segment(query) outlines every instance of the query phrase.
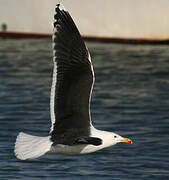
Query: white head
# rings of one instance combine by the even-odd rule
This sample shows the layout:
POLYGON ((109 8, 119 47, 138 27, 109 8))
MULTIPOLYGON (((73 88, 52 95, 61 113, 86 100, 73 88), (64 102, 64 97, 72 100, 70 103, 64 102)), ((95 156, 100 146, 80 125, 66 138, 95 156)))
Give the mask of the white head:
POLYGON ((108 147, 116 144, 122 142, 130 144, 132 143, 132 140, 131 140, 127 138, 125 138, 115 133, 106 131, 103 131, 96 129, 92 126, 91 127, 91 136, 93 137, 97 137, 101 139, 102 139, 102 143, 101 148, 108 147))
POLYGON ((125 138, 115 133, 112 133, 112 139, 115 144, 118 143, 122 142, 130 144, 132 143, 131 139, 125 138))
POLYGON ((125 138, 115 133, 110 132, 102 131, 102 135, 101 135, 102 137, 101 138, 103 141, 103 146, 106 147, 114 145, 118 143, 122 142, 130 144, 132 143, 132 140, 127 138, 125 138))

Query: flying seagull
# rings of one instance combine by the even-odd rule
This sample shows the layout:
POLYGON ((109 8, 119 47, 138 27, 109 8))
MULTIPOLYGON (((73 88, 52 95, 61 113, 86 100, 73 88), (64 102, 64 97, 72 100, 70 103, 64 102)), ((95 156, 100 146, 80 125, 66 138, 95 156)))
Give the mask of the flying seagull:
POLYGON ((92 124, 90 114, 90 103, 94 79, 94 73, 90 55, 88 50, 76 26, 69 13, 59 4, 56 5, 54 20, 53 45, 53 60, 54 64, 52 85, 51 90, 50 108, 51 120, 51 127, 49 136, 45 137, 32 136, 21 132, 17 137, 15 145, 15 153, 16 157, 22 160, 37 158, 47 153, 66 154, 82 154, 91 153, 116 144, 120 142, 132 143, 131 139, 121 137, 121 136, 112 132, 102 131, 95 128, 92 124))

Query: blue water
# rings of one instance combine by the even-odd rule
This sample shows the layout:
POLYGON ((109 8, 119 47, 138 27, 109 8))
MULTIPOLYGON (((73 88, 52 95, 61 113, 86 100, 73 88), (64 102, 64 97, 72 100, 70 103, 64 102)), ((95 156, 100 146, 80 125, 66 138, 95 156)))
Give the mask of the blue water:
POLYGON ((137 180, 169 180, 169 53, 168 46, 151 46, 92 43, 87 43, 91 53, 95 70, 96 78, 92 100, 91 109, 93 122, 97 128, 115 132, 125 137, 129 137, 133 140, 134 144, 118 144, 91 154, 78 156, 54 155, 46 155, 36 160, 23 161, 16 159, 13 152, 14 144, 17 134, 21 131, 32 134, 41 136, 47 136, 49 131, 50 125, 49 102, 52 71, 52 61, 51 40, 8 40, 0 39, 0 179, 3 180, 56 180, 137 180))

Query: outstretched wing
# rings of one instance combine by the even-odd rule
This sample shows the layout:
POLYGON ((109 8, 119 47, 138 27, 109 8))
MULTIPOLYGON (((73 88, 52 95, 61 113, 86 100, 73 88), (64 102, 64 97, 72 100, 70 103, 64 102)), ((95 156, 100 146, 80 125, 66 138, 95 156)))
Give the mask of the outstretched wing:
POLYGON ((51 118, 52 122, 51 133, 51 139, 54 143, 59 144, 73 144, 75 140, 80 137, 88 137, 90 134, 90 99, 94 78, 93 68, 91 62, 89 53, 87 48, 77 28, 68 12, 61 8, 59 4, 56 7, 56 13, 54 17, 54 23, 53 46, 53 59, 54 63, 53 80, 51 92, 51 118))

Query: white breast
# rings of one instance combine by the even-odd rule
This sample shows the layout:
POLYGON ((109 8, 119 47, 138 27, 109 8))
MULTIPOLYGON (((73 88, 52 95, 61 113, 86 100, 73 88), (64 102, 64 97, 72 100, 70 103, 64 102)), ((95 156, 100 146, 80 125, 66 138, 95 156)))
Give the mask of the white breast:
POLYGON ((94 152, 103 148, 105 148, 101 145, 102 146, 86 145, 77 145, 73 146, 65 145, 55 145, 57 146, 52 146, 49 152, 48 153, 64 154, 70 154, 68 155, 79 154, 85 154, 94 152))

